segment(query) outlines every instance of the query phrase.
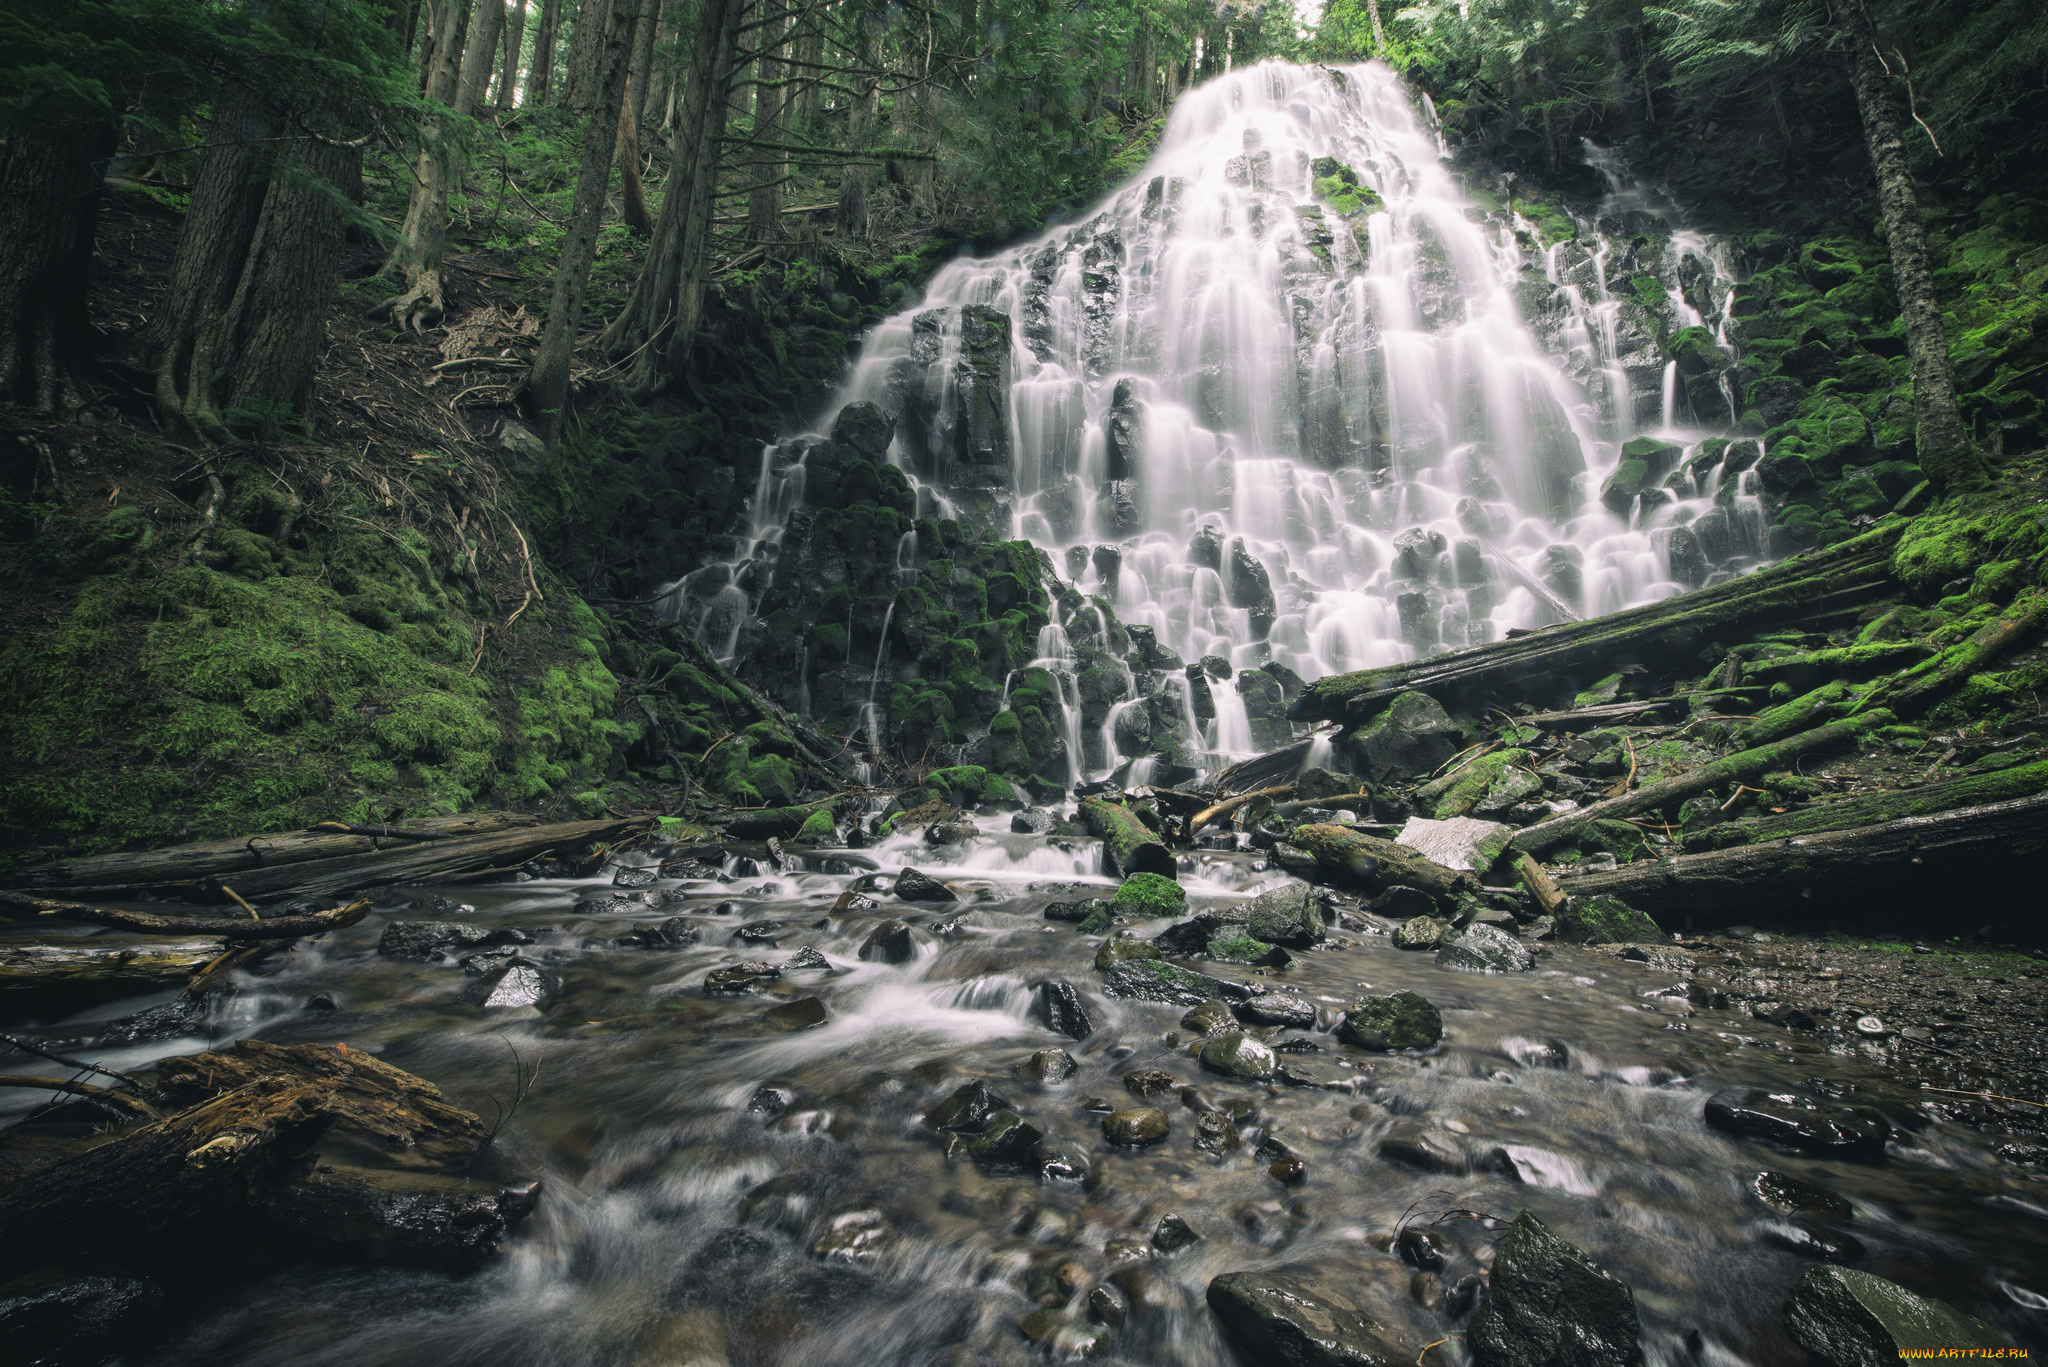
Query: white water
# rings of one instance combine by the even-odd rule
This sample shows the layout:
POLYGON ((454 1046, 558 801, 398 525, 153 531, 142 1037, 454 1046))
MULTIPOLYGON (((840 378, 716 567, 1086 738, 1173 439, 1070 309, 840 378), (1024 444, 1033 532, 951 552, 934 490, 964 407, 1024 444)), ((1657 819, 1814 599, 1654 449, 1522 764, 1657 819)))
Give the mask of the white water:
MULTIPOLYGON (((1719 243, 1682 230, 1646 265, 1586 223, 1579 241, 1542 251, 1501 223, 1486 224, 1457 185, 1433 128, 1398 78, 1378 63, 1333 70, 1264 62, 1184 94, 1152 162, 1089 217, 1004 253, 950 263, 931 282, 924 304, 878 325, 834 407, 865 398, 895 411, 911 382, 944 409, 957 384, 961 305, 989 305, 1010 317, 1010 527, 1189 662, 1213 653, 1239 666, 1277 659, 1307 678, 1394 662, 1559 619, 1539 583, 1574 616, 1605 612, 1683 590, 1685 527, 1722 501, 1738 553, 1760 550, 1760 516, 1746 488, 1725 492, 1719 463, 1618 512, 1598 498, 1626 439, 1650 434, 1692 450, 1702 437, 1669 359, 1654 350, 1623 355, 1609 269, 1664 279, 1677 325, 1707 322, 1723 340, 1731 275, 1719 243), (1326 253, 1316 253, 1312 161, 1324 156, 1351 167, 1384 207, 1346 221, 1325 203, 1326 253), (1123 480, 1114 484, 1106 420, 1121 381, 1138 399, 1140 438, 1123 480), (1275 615, 1262 632, 1231 564, 1238 541, 1269 572, 1275 615), (913 318, 940 309, 940 356, 913 350, 913 318), (1190 540, 1205 527, 1221 535, 1222 571, 1190 561, 1190 540), (1118 546, 1121 568, 1104 573, 1082 547, 1118 546), (1551 316, 1540 339, 1520 310, 1538 306, 1551 316)), ((800 456, 765 455, 750 537, 735 557, 674 584, 676 612, 726 656, 804 480, 800 456)), ((910 450, 901 429, 889 456, 919 485, 920 512, 953 510, 942 452, 910 450)), ((1214 689, 1221 715, 1200 733, 1217 756, 1250 748, 1241 702, 1228 685, 1214 689)), ((1609 153, 1588 152, 1615 190, 1602 212, 1652 208, 1609 153)), ((1079 719, 1068 708, 1066 743, 1080 777, 1079 719)))

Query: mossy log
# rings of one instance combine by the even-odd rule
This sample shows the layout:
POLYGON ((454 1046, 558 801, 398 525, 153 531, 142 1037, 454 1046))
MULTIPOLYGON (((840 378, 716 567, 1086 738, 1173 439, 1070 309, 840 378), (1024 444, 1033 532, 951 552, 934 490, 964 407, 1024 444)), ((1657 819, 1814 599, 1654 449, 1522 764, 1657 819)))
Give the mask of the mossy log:
POLYGON ((1188 821, 1186 833, 1191 840, 1205 826, 1229 815, 1241 807, 1261 799, 1269 799, 1286 796, 1294 791, 1294 785, 1289 784, 1262 788, 1217 802, 1196 813, 1188 821))
POLYGON ((1610 872, 1568 876, 1558 880, 1568 895, 1615 895, 1671 928, 1744 922, 1774 917, 1861 933, 1892 926, 1925 926, 1947 935, 1985 923, 2018 923, 2026 934, 2039 935, 2038 870, 2048 847, 2048 794, 1852 829, 1625 864, 1610 872))
POLYGON ((1107 873, 1123 878, 1142 871, 1171 878, 1177 877, 1177 866, 1173 856, 1156 834, 1125 806, 1096 797, 1082 799, 1079 813, 1090 832, 1102 839, 1107 873))
POLYGON ((1654 811, 1723 784, 1741 782, 1780 767, 1799 756, 1850 742, 1869 727, 1885 724, 1889 717, 1881 711, 1859 719, 1843 719, 1784 740, 1730 755, 1683 774, 1522 829, 1512 837, 1509 848, 1539 851, 1579 836, 1598 821, 1654 811))
POLYGON ((2031 637, 2048 623, 2048 592, 2035 592, 2017 599, 1999 618, 1918 667, 1880 683, 1856 705, 1857 712, 1883 707, 1903 716, 1917 715, 1965 682, 1999 656, 2031 637))
POLYGON ((1335 824, 1312 824, 1299 827, 1289 836, 1289 844, 1315 857, 1318 875, 1337 884, 1361 885, 1376 892, 1394 886, 1416 887, 1438 898, 1449 900, 1461 893, 1478 893, 1479 882, 1471 873, 1437 864, 1412 848, 1335 824))
POLYGON ((443 840, 539 826, 536 817, 518 813, 479 813, 462 816, 419 820, 408 824, 408 834, 394 837, 322 829, 243 836, 226 840, 69 860, 25 871, 20 877, 21 885, 30 889, 63 887, 101 889, 142 888, 188 883, 207 877, 218 878, 244 892, 234 874, 256 869, 375 852, 381 839, 396 838, 410 845, 423 833, 443 840))
POLYGON ((221 951, 218 941, 133 942, 91 940, 60 943, 14 944, 0 952, 0 1019, 45 1017, 143 994, 179 989, 221 951))
POLYGON ((1398 693, 1416 689, 1449 706, 1493 693, 1555 693, 1568 677, 1599 676, 1620 660, 1661 665, 1689 659, 1710 641, 1770 623, 1787 621, 1891 590, 1887 561, 1903 524, 1877 528, 1828 549, 1804 555, 1715 586, 1584 621, 1550 627, 1496 642, 1416 659, 1397 665, 1332 676, 1308 686, 1288 709, 1291 719, 1369 721, 1398 693))
MULTIPOLYGON (((2008 801, 2048 791, 2048 759, 1982 774, 1971 774, 1913 789, 1879 791, 1806 806, 1800 810, 1710 826, 1696 835, 1704 845, 1720 848, 1868 826, 1901 819, 2008 801)), ((1688 849, 1693 847, 1695 836, 1687 836, 1688 849)))
MULTIPOLYGON (((402 845, 286 864, 245 869, 223 878, 211 874, 182 886, 191 896, 212 897, 222 882, 250 901, 274 901, 305 897, 340 896, 364 889, 400 883, 445 881, 513 871, 529 860, 557 852, 580 851, 593 844, 610 843, 653 826, 653 818, 637 817, 525 827, 501 832, 402 845)), ((172 921, 169 928, 175 934, 183 923, 172 921)), ((242 938, 268 938, 243 932, 242 938)), ((240 923, 253 929, 256 922, 240 923)))
POLYGON ((315 936, 358 923, 369 913, 371 903, 363 898, 348 905, 323 912, 273 918, 168 916, 31 896, 22 894, 0 892, 0 904, 30 909, 44 917, 94 923, 116 929, 148 934, 187 934, 213 936, 236 941, 280 941, 315 936))
POLYGON ((1542 914, 1555 916, 1562 910, 1565 903, 1565 894, 1533 855, 1526 851, 1518 851, 1514 860, 1514 869, 1519 879, 1534 898, 1542 914))
POLYGON ((1768 684, 1801 679, 1867 677, 1916 665, 1935 653, 1932 647, 1916 640, 1825 648, 1796 654, 1748 662, 1742 666, 1741 677, 1746 681, 1768 684))

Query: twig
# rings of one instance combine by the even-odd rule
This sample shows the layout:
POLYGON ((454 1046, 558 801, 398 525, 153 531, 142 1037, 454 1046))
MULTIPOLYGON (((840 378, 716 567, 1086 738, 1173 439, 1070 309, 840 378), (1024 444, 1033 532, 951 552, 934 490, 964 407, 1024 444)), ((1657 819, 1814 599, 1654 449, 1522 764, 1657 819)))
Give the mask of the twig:
POLYGON ((161 1116, 145 1102, 116 1091, 69 1079, 36 1077, 31 1075, 0 1075, 0 1087, 15 1087, 48 1090, 82 1096, 91 1101, 105 1104, 110 1108, 133 1116, 138 1112, 152 1120, 161 1120, 161 1116))
POLYGON ((1998 1100, 2027 1105, 2042 1109, 2048 1109, 2048 1105, 2038 1102, 1986 1092, 1965 1091, 1924 1086, 1921 1090, 1939 1093, 1998 1100))
POLYGON ((6 1032, 0 1032, 0 1040, 24 1052, 38 1055, 49 1060, 78 1070, 97 1073, 124 1081, 144 1092, 149 1090, 140 1080, 131 1075, 90 1063, 63 1056, 6 1032))
POLYGON ((222 883, 221 891, 248 912, 252 920, 261 920, 260 916, 254 907, 229 887, 222 883))

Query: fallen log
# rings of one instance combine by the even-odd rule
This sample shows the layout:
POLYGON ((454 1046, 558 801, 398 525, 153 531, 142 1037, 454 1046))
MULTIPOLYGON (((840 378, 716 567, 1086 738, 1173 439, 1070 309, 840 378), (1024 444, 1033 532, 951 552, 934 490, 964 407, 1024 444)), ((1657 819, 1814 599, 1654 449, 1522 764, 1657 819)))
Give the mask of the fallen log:
POLYGON ((137 1097, 114 1089, 64 1078, 23 1075, 0 1074, 0 1087, 45 1090, 84 1097, 128 1119, 158 1119, 157 1113, 137 1097))
POLYGON ((1996 620, 1984 626, 1965 641, 1951 647, 1921 665, 1880 684, 1857 703, 1853 711, 1861 712, 1881 707, 1904 716, 1916 715, 1984 669, 1991 661, 2035 634, 2048 620, 2048 592, 2035 592, 2019 598, 1996 620))
MULTIPOLYGON (((28 888, 76 887, 103 890, 164 886, 281 865, 371 852, 377 848, 371 830, 397 831, 393 828, 314 828, 309 831, 251 835, 225 840, 68 860, 24 872, 20 881, 28 888)), ((412 824, 413 838, 453 838, 539 825, 538 818, 518 813, 478 813, 465 816, 425 819, 412 824)), ((239 886, 241 879, 227 878, 239 886)))
POLYGON ((51 1016, 130 997, 180 988, 220 950, 218 942, 183 940, 171 943, 128 943, 93 940, 9 946, 0 953, 0 1020, 51 1016))
POLYGON ((1170 878, 1177 878, 1177 866, 1173 856, 1157 835, 1125 806, 1096 797, 1087 797, 1080 804, 1080 815, 1090 832, 1102 839, 1106 869, 1113 876, 1126 877, 1139 872, 1150 872, 1170 878))
POLYGON ((1218 771, 1203 786, 1220 796, 1227 796, 1243 790, 1269 786, 1296 774, 1304 764, 1316 738, 1311 737, 1228 766, 1218 771))
POLYGON ((1344 808, 1352 805, 1369 803, 1373 795, 1368 789, 1309 799, 1301 799, 1273 804, 1272 813, 1276 815, 1287 815, 1315 808, 1330 809, 1344 808))
POLYGON ((1579 835, 1597 821, 1623 817, 1662 808, 1725 783, 1740 782, 1777 768, 1802 755, 1851 741, 1867 728, 1887 724, 1889 715, 1881 712, 1861 718, 1833 722, 1778 742, 1729 755, 1690 772, 1613 797, 1520 830, 1510 841, 1510 848, 1538 852, 1579 835))
POLYGON ((1635 663, 1660 664, 1688 659, 1711 640, 1890 590, 1888 560, 1903 524, 1879 527, 1835 546, 1797 557, 1715 586, 1584 621, 1558 625, 1505 640, 1424 657, 1397 665, 1331 676, 1308 686, 1288 709, 1295 720, 1369 721, 1399 692, 1417 689, 1450 707, 1488 693, 1554 690, 1566 676, 1598 676, 1623 658, 1635 663))
POLYGON ((1566 898, 1564 893, 1537 860, 1528 851, 1518 851, 1515 857, 1514 868, 1519 879, 1533 896, 1542 914, 1555 916, 1564 906, 1566 898))
POLYGON ((2048 791, 2048 759, 1982 774, 1972 774, 1918 788, 1858 794, 1833 801, 1814 803, 1795 811, 1730 822, 1710 827, 1686 838, 1688 851, 1703 847, 1719 848, 1869 826, 1895 820, 2008 801, 2048 791))
POLYGON ((152 934, 179 934, 213 936, 239 941, 279 941, 315 936, 358 923, 367 915, 371 905, 367 898, 324 912, 259 920, 245 918, 170 916, 40 898, 20 893, 0 892, 0 904, 24 907, 46 917, 95 923, 117 929, 152 934))
POLYGON ((1410 847, 1334 824, 1314 824, 1297 827, 1287 843, 1315 857, 1318 874, 1337 884, 1361 885, 1375 892, 1394 886, 1417 887, 1448 904, 1460 893, 1477 893, 1480 883, 1471 873, 1439 865, 1410 847))
POLYGON ((1568 895, 1615 895, 1670 928, 1716 925, 1774 917, 1862 933, 1900 924, 1931 926, 1946 934, 1985 923, 2014 922, 2027 935, 2040 936, 2038 870, 2048 847, 2048 793, 1864 827, 1625 864, 1610 872, 1567 875, 1557 881, 1568 895), (1967 920, 1959 919, 1959 890, 1967 889, 1967 920))
POLYGON ((1229 815, 1241 807, 1254 801, 1282 796, 1294 792, 1294 785, 1289 784, 1263 788, 1215 803, 1194 814, 1188 821, 1186 835, 1191 839, 1206 825, 1229 815))

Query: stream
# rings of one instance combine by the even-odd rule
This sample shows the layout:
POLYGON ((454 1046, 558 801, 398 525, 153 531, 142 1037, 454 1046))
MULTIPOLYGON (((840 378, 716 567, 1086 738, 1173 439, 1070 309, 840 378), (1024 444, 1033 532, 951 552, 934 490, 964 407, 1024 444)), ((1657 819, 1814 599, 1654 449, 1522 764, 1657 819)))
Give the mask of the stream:
MULTIPOLYGON (((1043 1357, 1018 1322, 1044 1305, 1072 1311, 1044 1334, 1055 1354, 1103 1346, 1112 1362, 1222 1365, 1234 1359, 1202 1297, 1210 1278, 1238 1269, 1309 1263, 1360 1286, 1395 1342, 1443 1367, 1465 1361, 1462 1279, 1485 1269, 1501 1220, 1526 1207, 1635 1290, 1649 1363, 1798 1363, 1777 1316, 1786 1290, 1815 1261, 1785 1248, 1792 1224, 1758 1198, 1758 1174, 1780 1172, 1847 1197, 1855 1214, 1831 1227, 1863 1248, 1853 1265, 1941 1297, 2028 1345, 2047 1343, 2048 1204, 1982 1133, 1921 1117, 1915 1100, 1856 1050, 1722 1011, 1692 1010, 1674 961, 1627 962, 1610 949, 1549 946, 1526 975, 1462 974, 1396 948, 1351 907, 1332 919, 1329 942, 1278 970, 1199 964, 1242 990, 1304 997, 1323 1028, 1254 1029, 1327 1086, 1277 1086, 1207 1072, 1188 1054, 1182 1007, 1103 996, 1094 939, 1042 915, 1047 903, 1108 894, 1092 840, 1010 834, 1008 814, 980 817, 975 840, 938 849, 901 835, 861 854, 891 873, 913 863, 961 896, 938 907, 891 898, 880 876, 814 852, 803 862, 852 871, 784 873, 729 855, 721 880, 663 878, 629 893, 600 878, 391 890, 369 920, 302 948, 216 1009, 214 1046, 250 1033, 278 1043, 341 1042, 429 1079, 490 1122, 513 1098, 515 1065, 536 1078, 497 1140, 503 1170, 539 1176, 543 1200, 486 1269, 465 1279, 411 1271, 289 1267, 226 1291, 145 1362, 156 1364, 673 1364, 1010 1363, 1043 1357), (1879 1108, 1899 1127, 1881 1163, 1823 1161, 1716 1133, 1701 1120, 1706 1097, 1730 1084, 1823 1093, 1879 1108), (376 952, 392 919, 449 919, 528 934, 522 958, 560 977, 561 996, 541 1007, 484 1008, 462 1000, 464 970, 376 952), (920 1118, 979 1078, 1040 1129, 1076 1176, 986 1172, 920 1118), (1425 1052, 1365 1054, 1326 1030, 1365 989, 1420 992, 1443 1012, 1444 1043, 1425 1052), (1124 1078, 1157 1069, 1198 1092, 1154 1095, 1172 1130, 1150 1149, 1115 1148, 1103 1137, 1102 1111, 1138 1104, 1124 1078), (1072 982, 1095 1026, 1083 1041, 1052 1033, 1031 1012, 1036 983, 1072 982), (747 960, 789 966, 758 994, 707 994, 706 975, 747 960), (914 926, 915 958, 892 964, 858 957, 870 933, 890 915, 914 926), (700 940, 677 950, 619 947, 618 937, 682 916, 700 940), (1425 1230, 1444 1266, 1425 1277, 1388 1247, 1403 1224, 1425 1230), (1424 1171, 1378 1154, 1383 1138, 1424 1131, 1441 1170, 1424 1171), (1213 1153, 1198 1148, 1198 1108, 1232 1115, 1242 1144, 1213 1153), (763 1011, 806 996, 823 1001, 824 1025, 785 1032, 763 1011), (1168 1255, 1150 1244, 1167 1213, 1202 1237, 1168 1255), (1113 1334, 1089 1323, 1089 1294, 1099 1285, 1125 1324, 1113 1334), (1267 1144, 1279 1143, 1306 1167, 1298 1186, 1277 1181, 1267 1144), (1073 1057, 1072 1076, 1041 1080, 1032 1056, 1059 1048, 1073 1057), (404 905, 437 894, 475 908, 452 917, 404 905), (873 888, 876 910, 831 910, 856 883, 873 888), (617 897, 631 910, 578 912, 578 900, 617 897)), ((1180 879, 1197 911, 1293 882, 1252 852, 1185 855, 1180 879)), ((209 1045, 185 1038, 99 1054, 118 1068, 209 1045)), ((50 1028, 65 1036, 152 1003, 131 998, 50 1028)))

